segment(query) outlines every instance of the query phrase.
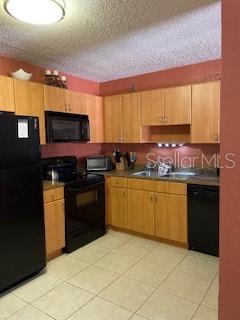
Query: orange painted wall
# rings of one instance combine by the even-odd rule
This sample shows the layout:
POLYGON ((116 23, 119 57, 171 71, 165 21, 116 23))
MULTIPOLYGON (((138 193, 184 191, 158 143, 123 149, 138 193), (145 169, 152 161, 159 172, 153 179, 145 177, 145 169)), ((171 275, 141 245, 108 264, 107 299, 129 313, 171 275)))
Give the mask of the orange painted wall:
POLYGON ((219 79, 221 76, 221 60, 215 60, 206 62, 173 69, 140 75, 133 77, 126 78, 102 83, 100 83, 100 95, 103 96, 111 95, 121 93, 125 93, 131 91, 130 88, 134 85, 136 91, 156 89, 159 88, 199 82, 204 81, 219 79))
MULTIPOLYGON (((101 95, 112 94, 122 92, 128 92, 128 87, 134 82, 137 90, 153 89, 166 86, 172 86, 180 84, 196 82, 219 78, 221 75, 221 61, 217 60, 185 67, 141 75, 135 77, 118 80, 100 84, 95 82, 80 78, 71 75, 67 75, 69 90, 84 92, 92 94, 101 95)), ((51 144, 53 145, 42 146, 42 157, 49 157, 57 155, 75 155, 78 157, 82 157, 91 154, 107 153, 111 152, 111 147, 108 145, 102 145, 102 149, 100 144, 64 144, 51 144)), ((10 76, 10 72, 22 68, 28 72, 32 72, 33 74, 32 80, 38 82, 42 83, 44 79, 44 68, 14 59, 6 57, 0 55, 0 75, 10 76)), ((143 144, 136 145, 126 146, 125 151, 129 151, 133 147, 138 154, 140 163, 145 163, 145 158, 146 154, 154 149, 156 150, 155 145, 143 144)), ((184 155, 189 156, 202 153, 205 146, 199 146, 200 149, 196 151, 196 147, 185 147, 184 155)), ((206 146, 207 154, 213 154, 218 152, 218 146, 206 146)), ((174 153, 171 149, 170 154, 174 153)))
MULTIPOLYGON (((231 152, 237 155, 235 159, 237 164, 234 169, 228 169, 226 168, 221 171, 221 212, 220 235, 220 320, 240 320, 240 200, 240 104, 240 82, 239 78, 240 72, 240 64, 239 60, 240 54, 240 0, 222 0, 223 12, 223 66, 222 89, 221 126, 221 157, 224 158, 226 153, 231 152)), ((222 160, 223 166, 226 162, 222 160)))
MULTIPOLYGON (((44 79, 44 73, 46 68, 44 68, 21 61, 4 56, 0 56, 0 75, 10 76, 10 72, 15 71, 21 68, 30 73, 33 73, 32 81, 37 82, 43 83, 44 79)), ((99 83, 71 75, 63 73, 60 74, 66 75, 69 89, 75 91, 98 95, 100 94, 99 89, 99 83)))

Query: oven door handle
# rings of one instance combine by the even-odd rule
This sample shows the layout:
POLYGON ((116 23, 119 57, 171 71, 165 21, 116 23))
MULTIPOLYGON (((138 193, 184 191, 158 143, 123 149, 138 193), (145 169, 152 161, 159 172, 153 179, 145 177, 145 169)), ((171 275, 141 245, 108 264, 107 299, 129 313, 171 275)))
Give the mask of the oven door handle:
POLYGON ((84 186, 85 185, 78 187, 68 187, 67 190, 69 192, 80 192, 82 193, 86 191, 87 190, 92 190, 97 188, 103 185, 104 185, 104 180, 103 182, 96 184, 92 184, 84 186))

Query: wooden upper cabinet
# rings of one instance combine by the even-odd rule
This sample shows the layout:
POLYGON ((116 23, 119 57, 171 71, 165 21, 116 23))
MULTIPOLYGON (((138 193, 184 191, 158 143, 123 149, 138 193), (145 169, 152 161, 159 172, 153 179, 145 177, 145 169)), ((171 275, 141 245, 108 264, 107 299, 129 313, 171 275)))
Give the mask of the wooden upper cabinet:
POLYGON ((187 242, 187 197, 178 195, 164 194, 156 193, 155 198, 156 202, 155 203, 155 233, 158 237, 186 244, 187 242))
POLYGON ((139 92, 135 93, 126 94, 122 95, 121 119, 122 121, 123 142, 128 143, 139 143, 141 140, 141 125, 140 121, 141 105, 141 97, 139 92))
POLYGON ((158 90, 154 90, 141 92, 141 125, 144 126, 158 126, 163 124, 164 110, 164 89, 160 89, 158 90))
POLYGON ((115 95, 113 96, 104 97, 103 99, 104 109, 104 141, 108 143, 117 142, 122 142, 122 130, 121 115, 122 95, 115 95))
POLYGON ((174 125, 191 124, 191 85, 187 86, 175 87, 171 88, 167 88, 166 87, 164 96, 165 96, 164 100, 165 114, 164 124, 167 125, 174 125))
POLYGON ((155 230, 154 225, 155 227, 154 198, 154 193, 141 190, 128 189, 128 207, 127 224, 127 228, 134 231, 150 235, 155 235, 155 230))
POLYGON ((39 119, 40 141, 41 145, 46 143, 45 132, 45 127, 44 104, 44 88, 42 84, 27 81, 19 80, 14 79, 14 86, 16 115, 37 116, 39 119))
POLYGON ((78 114, 87 114, 86 97, 87 96, 83 93, 66 90, 66 103, 68 112, 78 114))
POLYGON ((14 96, 14 92, 13 79, 9 77, 1 76, 0 77, 0 111, 16 112, 15 111, 14 96))
POLYGON ((103 106, 102 97, 91 95, 86 94, 86 113, 89 117, 90 129, 90 142, 96 143, 100 143, 104 141, 103 130, 103 106))
POLYGON ((191 143, 218 143, 220 140, 220 124, 219 126, 220 118, 220 81, 210 82, 201 84, 197 84, 192 86, 192 116, 191 139, 191 143))
POLYGON ((44 85, 44 100, 45 110, 51 111, 64 112, 68 112, 70 111, 66 101, 67 90, 65 89, 54 87, 52 86, 44 85))

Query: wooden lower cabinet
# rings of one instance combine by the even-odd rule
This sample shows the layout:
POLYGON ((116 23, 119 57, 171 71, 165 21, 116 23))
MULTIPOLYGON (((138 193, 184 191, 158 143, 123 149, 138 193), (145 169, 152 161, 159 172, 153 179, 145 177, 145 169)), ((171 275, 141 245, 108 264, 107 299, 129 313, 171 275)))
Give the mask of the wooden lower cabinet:
POLYGON ((46 250, 47 258, 50 259, 56 254, 60 252, 65 246, 65 204, 63 199, 64 195, 63 186, 58 188, 52 189, 44 191, 44 212, 45 228, 46 250))
POLYGON ((183 243, 187 243, 187 198, 186 196, 167 194, 161 194, 155 193, 155 235, 161 238, 183 243))
POLYGON ((116 227, 123 228, 127 228, 127 195, 127 189, 124 188, 112 187, 109 190, 110 211, 109 214, 109 224, 116 227))
POLYGON ((156 237, 177 243, 187 245, 187 206, 186 185, 181 183, 152 181, 140 179, 131 179, 111 177, 107 179, 108 191, 107 197, 108 217, 108 223, 112 226, 156 237), (121 179, 121 187, 116 187, 114 183, 115 179, 121 179), (158 189, 167 191, 156 192, 158 189))
POLYGON ((60 200, 56 201, 47 203, 44 205, 45 227, 46 249, 47 256, 56 252, 60 250, 64 247, 65 247, 65 219, 64 200, 60 200))
POLYGON ((154 193, 140 190, 128 189, 128 207, 127 224, 127 228, 134 231, 150 235, 154 235, 155 231, 154 224, 155 217, 154 216, 154 193))

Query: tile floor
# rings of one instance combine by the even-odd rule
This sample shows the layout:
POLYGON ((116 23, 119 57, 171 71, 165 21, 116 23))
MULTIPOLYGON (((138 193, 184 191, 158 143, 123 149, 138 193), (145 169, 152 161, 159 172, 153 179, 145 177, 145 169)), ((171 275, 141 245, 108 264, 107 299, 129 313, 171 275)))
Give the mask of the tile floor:
POLYGON ((153 241, 112 231, 109 231, 107 235, 69 255, 64 255, 49 263, 45 272, 5 294, 0 297, 0 320, 6 319, 13 320, 105 320, 191 320, 217 320, 218 298, 218 258, 170 246, 153 241))

